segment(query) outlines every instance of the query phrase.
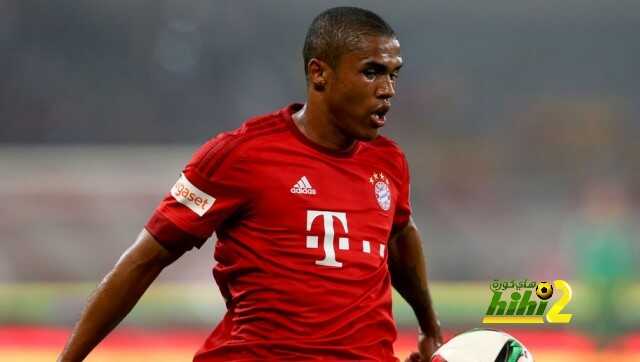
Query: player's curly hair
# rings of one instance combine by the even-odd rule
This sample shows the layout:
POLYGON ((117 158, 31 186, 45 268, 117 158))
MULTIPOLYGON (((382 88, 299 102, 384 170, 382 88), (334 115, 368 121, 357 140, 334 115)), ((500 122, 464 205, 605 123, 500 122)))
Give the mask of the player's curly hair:
POLYGON ((323 12, 314 18, 308 30, 303 49, 303 54, 305 75, 308 75, 308 63, 313 57, 327 62, 334 70, 341 56, 346 53, 357 50, 361 44, 362 36, 382 36, 395 37, 395 31, 380 16, 368 10, 355 7, 334 7, 323 12))

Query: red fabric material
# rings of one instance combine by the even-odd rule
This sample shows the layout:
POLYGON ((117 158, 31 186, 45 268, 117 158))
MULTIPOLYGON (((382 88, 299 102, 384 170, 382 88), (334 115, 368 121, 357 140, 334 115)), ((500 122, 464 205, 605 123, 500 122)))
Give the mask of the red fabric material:
POLYGON ((162 245, 169 250, 187 250, 195 246, 199 249, 206 240, 206 239, 197 237, 182 230, 160 212, 155 212, 151 217, 145 227, 150 234, 162 245))
MULTIPOLYGON (((290 115, 302 106, 292 105, 278 112, 250 120, 237 130, 217 136, 198 150, 182 172, 190 183, 213 200, 211 208, 201 215, 181 203, 170 193, 161 203, 147 226, 159 239, 168 240, 176 230, 183 230, 201 240, 208 238, 215 229, 218 239, 214 254, 217 263, 213 271, 214 277, 228 304, 228 313, 195 356, 195 361, 223 361, 249 359, 306 360, 321 358, 325 360, 368 359, 396 361, 392 348, 396 331, 391 312, 391 287, 387 264, 387 244, 392 228, 406 225, 410 216, 408 168, 404 156, 396 144, 381 136, 371 142, 360 142, 347 152, 333 152, 311 144, 297 129, 290 115), (176 228, 152 226, 162 217, 174 224, 176 228)), ((178 237, 176 243, 182 240, 190 247, 193 241, 178 237)))

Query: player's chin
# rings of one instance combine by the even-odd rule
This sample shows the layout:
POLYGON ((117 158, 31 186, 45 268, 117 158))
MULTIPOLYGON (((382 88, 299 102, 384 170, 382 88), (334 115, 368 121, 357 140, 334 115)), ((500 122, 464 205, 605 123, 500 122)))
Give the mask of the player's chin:
POLYGON ((371 141, 375 139, 379 136, 379 128, 375 128, 372 127, 364 129, 359 132, 358 139, 361 141, 371 141))
POLYGON ((371 121, 371 119, 367 118, 359 123, 353 128, 351 129, 351 133, 352 137, 361 141, 371 141, 376 139, 379 135, 380 130, 383 126, 371 121))

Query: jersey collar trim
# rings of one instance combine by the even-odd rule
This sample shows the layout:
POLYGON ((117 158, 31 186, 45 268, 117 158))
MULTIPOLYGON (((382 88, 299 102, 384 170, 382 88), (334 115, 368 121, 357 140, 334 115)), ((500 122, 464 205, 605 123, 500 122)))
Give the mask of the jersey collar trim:
POLYGON ((328 148, 318 144, 307 138, 299 129, 293 120, 292 115, 303 107, 303 104, 299 103, 294 103, 281 110, 282 115, 292 132, 301 142, 317 151, 330 156, 344 158, 352 157, 358 151, 361 142, 357 141, 355 145, 346 151, 339 151, 328 148))

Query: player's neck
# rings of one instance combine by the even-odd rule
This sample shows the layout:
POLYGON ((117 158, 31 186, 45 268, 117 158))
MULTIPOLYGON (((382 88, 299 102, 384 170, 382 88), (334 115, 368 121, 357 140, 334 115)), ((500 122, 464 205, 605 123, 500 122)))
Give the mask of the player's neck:
POLYGON ((346 151, 355 146, 356 140, 347 136, 339 129, 334 126, 336 121, 328 110, 324 109, 321 104, 316 104, 308 101, 301 109, 292 115, 295 124, 302 133, 310 140, 315 143, 332 150, 341 151, 346 151))

